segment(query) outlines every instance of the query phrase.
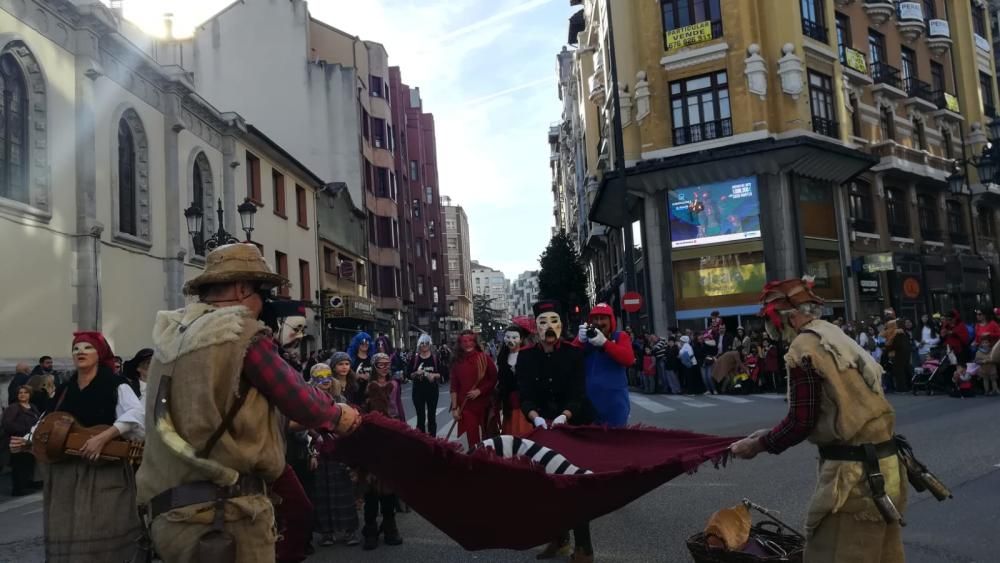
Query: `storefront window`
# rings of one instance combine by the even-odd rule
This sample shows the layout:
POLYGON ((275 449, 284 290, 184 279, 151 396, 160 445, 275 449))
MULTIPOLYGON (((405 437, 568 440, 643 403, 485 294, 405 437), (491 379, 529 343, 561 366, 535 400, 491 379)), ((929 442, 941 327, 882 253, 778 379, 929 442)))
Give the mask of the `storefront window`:
POLYGON ((710 256, 674 262, 675 282, 678 309, 715 308, 755 303, 761 289, 767 280, 762 253, 758 252, 710 256))
POLYGON ((806 249, 807 273, 815 278, 814 288, 817 294, 828 300, 840 300, 844 299, 843 290, 843 271, 838 252, 825 250, 806 249))
POLYGON ((833 200, 832 187, 828 184, 806 178, 798 177, 796 181, 798 186, 798 192, 803 236, 831 239, 837 239, 836 214, 833 200))

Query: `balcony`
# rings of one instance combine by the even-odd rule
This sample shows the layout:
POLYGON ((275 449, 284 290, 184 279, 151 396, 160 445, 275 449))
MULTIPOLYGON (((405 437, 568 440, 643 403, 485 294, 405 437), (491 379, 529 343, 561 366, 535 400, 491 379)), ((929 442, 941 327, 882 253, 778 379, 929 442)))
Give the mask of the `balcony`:
POLYGON ((917 39, 924 33, 925 27, 923 13, 923 5, 919 2, 911 2, 903 1, 897 3, 897 27, 901 36, 907 43, 911 43, 917 39))
POLYGON ((903 88, 908 96, 906 103, 909 106, 917 105, 922 106, 925 111, 933 111, 938 109, 937 103, 939 96, 937 92, 933 90, 931 85, 914 77, 908 77, 903 82, 903 88))
POLYGON ((814 21, 803 19, 802 22, 802 31, 804 35, 823 43, 828 43, 828 33, 826 27, 814 21))
POLYGON ((950 28, 948 20, 938 19, 932 19, 928 21, 928 33, 925 40, 929 49, 933 56, 938 57, 943 55, 951 48, 952 42, 950 35, 950 28))
POLYGON ((873 87, 873 93, 884 92, 890 94, 892 97, 901 99, 907 97, 906 91, 904 91, 899 69, 883 62, 876 62, 870 65, 871 76, 875 84, 873 87))
POLYGON ((840 137, 839 126, 838 122, 833 120, 813 115, 812 118, 813 132, 819 134, 837 139, 840 137))
POLYGON ((920 232, 921 232, 921 236, 924 241, 930 241, 939 242, 943 241, 943 232, 939 229, 931 227, 921 227, 920 232))
POLYGON ((895 223, 889 222, 889 228, 890 236, 894 237, 903 238, 910 238, 911 234, 909 229, 909 225, 905 223, 895 223))
POLYGON ((868 16, 873 26, 878 27, 891 18, 895 13, 895 7, 893 2, 889 0, 865 0, 864 5, 864 9, 868 16))
POLYGON ((970 240, 967 234, 963 233, 955 232, 949 232, 949 239, 953 245, 962 245, 967 246, 970 244, 970 240))
POLYGON ((873 220, 860 218, 851 218, 851 224, 854 231, 868 233, 876 233, 876 226, 873 220))
POLYGON ((730 136, 733 136, 732 123, 731 117, 724 119, 697 124, 673 129, 673 145, 678 146, 730 136))

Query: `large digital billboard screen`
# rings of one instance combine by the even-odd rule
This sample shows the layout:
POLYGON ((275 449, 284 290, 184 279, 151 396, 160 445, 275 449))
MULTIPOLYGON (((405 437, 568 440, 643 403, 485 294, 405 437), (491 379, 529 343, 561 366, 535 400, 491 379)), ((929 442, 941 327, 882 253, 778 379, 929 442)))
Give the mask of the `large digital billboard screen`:
POLYGON ((743 177, 716 183, 670 190, 668 203, 671 232, 672 248, 680 248, 756 238, 761 236, 759 203, 756 177, 743 177))

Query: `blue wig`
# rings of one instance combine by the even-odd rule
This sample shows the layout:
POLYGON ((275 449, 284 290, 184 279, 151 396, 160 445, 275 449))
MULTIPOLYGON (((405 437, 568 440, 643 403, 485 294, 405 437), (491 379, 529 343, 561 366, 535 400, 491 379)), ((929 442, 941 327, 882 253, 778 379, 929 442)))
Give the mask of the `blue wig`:
POLYGON ((352 339, 347 351, 352 363, 352 364, 357 361, 357 352, 362 342, 365 341, 372 343, 372 337, 367 333, 363 331, 359 331, 352 339))

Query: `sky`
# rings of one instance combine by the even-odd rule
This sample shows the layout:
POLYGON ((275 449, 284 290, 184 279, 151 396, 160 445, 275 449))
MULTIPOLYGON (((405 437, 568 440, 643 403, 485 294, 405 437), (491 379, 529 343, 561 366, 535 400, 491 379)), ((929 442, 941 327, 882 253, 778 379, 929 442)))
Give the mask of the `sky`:
MULTIPOLYGON (((547 135, 549 124, 561 119, 556 56, 566 41, 567 21, 573 10, 566 0, 309 0, 309 10, 314 17, 361 38, 382 43, 388 51, 390 65, 400 66, 404 83, 420 88, 425 111, 435 114, 440 192, 465 209, 470 223, 472 259, 500 270, 512 279, 525 270, 538 269, 538 258, 549 240, 553 223, 551 181, 547 135)), ((154 34, 163 32, 163 13, 174 13, 176 35, 189 34, 194 26, 230 4, 232 0, 125 0, 125 16, 154 34)))

